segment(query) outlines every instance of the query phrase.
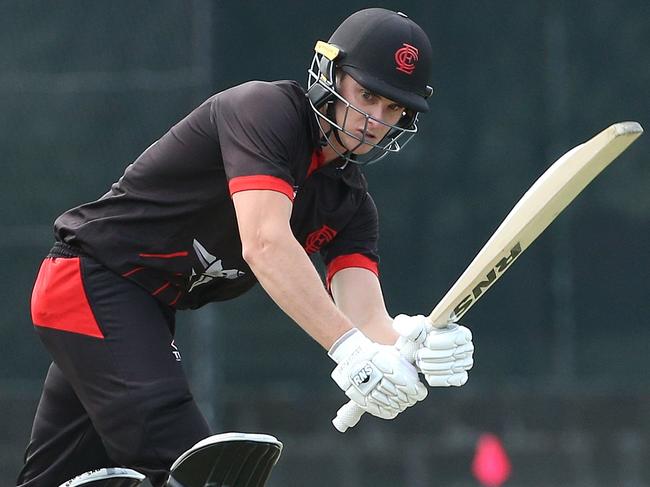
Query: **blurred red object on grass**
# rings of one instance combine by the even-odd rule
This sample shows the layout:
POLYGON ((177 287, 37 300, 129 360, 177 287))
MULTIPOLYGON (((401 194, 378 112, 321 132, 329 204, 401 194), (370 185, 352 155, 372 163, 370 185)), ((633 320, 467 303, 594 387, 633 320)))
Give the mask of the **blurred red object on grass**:
POLYGON ((476 449, 472 465, 472 473, 482 486, 489 487, 499 487, 507 481, 512 471, 512 467, 506 451, 499 438, 495 434, 485 433, 480 436, 477 442, 476 449))

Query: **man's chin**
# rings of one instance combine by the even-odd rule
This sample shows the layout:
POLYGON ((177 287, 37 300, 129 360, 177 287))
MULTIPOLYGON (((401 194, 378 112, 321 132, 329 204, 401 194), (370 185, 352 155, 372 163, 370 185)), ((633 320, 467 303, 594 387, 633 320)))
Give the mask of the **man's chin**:
POLYGON ((373 146, 367 144, 363 144, 359 146, 352 149, 351 152, 355 155, 364 155, 371 151, 373 148, 373 146))
MULTIPOLYGON (((357 139, 346 134, 344 136, 342 133, 341 140, 342 144, 345 150, 355 155, 364 155, 371 151, 374 147, 373 145, 366 143, 361 144, 359 139, 357 139)), ((377 139, 373 138, 372 143, 377 139)))

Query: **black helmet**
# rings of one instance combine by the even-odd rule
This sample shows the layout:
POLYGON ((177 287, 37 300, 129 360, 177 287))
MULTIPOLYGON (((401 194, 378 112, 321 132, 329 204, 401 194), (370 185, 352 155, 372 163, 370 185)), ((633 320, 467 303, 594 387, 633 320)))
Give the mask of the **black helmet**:
POLYGON ((341 51, 337 63, 343 71, 348 73, 361 85, 416 112, 427 112, 429 108, 426 100, 431 94, 432 89, 428 85, 432 61, 432 49, 428 37, 420 27, 404 14, 378 8, 372 8, 357 12, 346 19, 330 37, 329 44, 336 46, 341 51))
POLYGON ((399 151, 417 132, 417 114, 429 110, 427 100, 434 91, 428 84, 432 61, 432 49, 429 39, 421 28, 404 14, 380 8, 370 8, 352 14, 334 32, 327 43, 318 40, 315 49, 316 53, 309 71, 308 98, 317 117, 323 135, 329 144, 332 131, 338 139, 337 130, 343 131, 363 144, 373 145, 373 149, 363 156, 354 155, 350 151, 339 155, 349 161, 362 164, 375 162, 390 153, 399 151), (347 109, 355 110, 372 119, 370 115, 352 105, 337 92, 336 70, 345 72, 366 89, 398 103, 406 108, 401 120, 389 130, 385 137, 378 144, 374 144, 336 124, 331 108, 322 113, 321 108, 326 104, 338 100, 347 105, 347 109), (330 126, 330 130, 326 132, 320 123, 324 119, 330 126))

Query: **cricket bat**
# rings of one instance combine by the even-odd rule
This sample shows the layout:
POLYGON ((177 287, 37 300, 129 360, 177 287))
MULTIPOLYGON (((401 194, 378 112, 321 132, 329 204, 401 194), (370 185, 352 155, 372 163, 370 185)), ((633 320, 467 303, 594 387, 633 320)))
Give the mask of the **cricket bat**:
MULTIPOLYGON (((613 124, 589 140, 572 149, 561 157, 546 170, 516 204, 466 269, 436 306, 427 318, 433 326, 443 328, 461 318, 503 274, 512 264, 587 185, 644 132, 639 123, 630 121, 613 124)), ((351 400, 339 409, 336 418, 332 421, 337 430, 343 432, 357 424, 364 411, 351 400)))

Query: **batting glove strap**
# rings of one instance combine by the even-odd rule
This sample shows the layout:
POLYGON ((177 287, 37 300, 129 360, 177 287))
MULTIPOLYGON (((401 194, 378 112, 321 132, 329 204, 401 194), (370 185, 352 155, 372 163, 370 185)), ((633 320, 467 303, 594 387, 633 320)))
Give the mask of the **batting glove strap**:
POLYGON ((347 391, 352 385, 364 396, 378 384, 384 374, 372 363, 371 359, 376 353, 376 344, 369 339, 359 330, 355 328, 346 333, 338 339, 327 354, 338 364, 331 374, 332 378, 342 390, 347 391))
POLYGON ((361 352, 361 350, 373 344, 374 343, 359 330, 357 328, 353 328, 337 339, 328 352, 328 354, 337 364, 354 359, 355 355, 361 352))

